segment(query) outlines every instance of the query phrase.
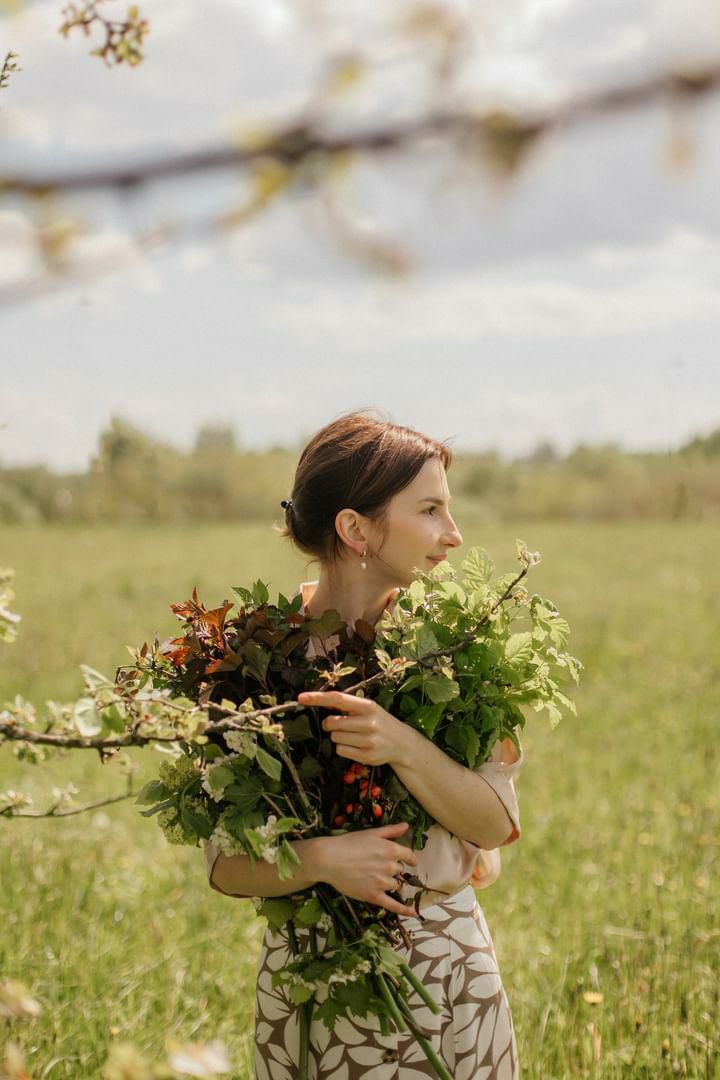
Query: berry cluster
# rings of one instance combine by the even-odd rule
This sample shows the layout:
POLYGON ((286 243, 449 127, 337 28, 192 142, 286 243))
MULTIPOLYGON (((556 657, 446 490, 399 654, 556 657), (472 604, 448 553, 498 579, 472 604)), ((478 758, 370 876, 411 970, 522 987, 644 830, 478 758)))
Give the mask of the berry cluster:
POLYGON ((359 816, 369 807, 373 817, 377 819, 381 818, 383 814, 383 808, 377 800, 381 795, 382 787, 372 783, 368 766, 357 762, 352 762, 342 777, 346 786, 351 788, 357 785, 356 794, 350 793, 349 801, 345 804, 345 813, 338 813, 334 818, 334 826, 341 827, 349 820, 358 820, 359 816))

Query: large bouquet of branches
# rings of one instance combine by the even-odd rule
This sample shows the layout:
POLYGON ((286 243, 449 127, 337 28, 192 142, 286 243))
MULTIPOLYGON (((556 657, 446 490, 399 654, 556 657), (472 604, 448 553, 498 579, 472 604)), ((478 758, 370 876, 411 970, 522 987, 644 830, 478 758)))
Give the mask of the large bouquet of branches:
MULTIPOLYGON (((422 848, 433 820, 398 779, 390 765, 369 767, 341 760, 316 710, 296 701, 300 691, 332 689, 368 697, 423 734, 454 759, 471 768, 489 757, 496 739, 518 740, 516 729, 525 725, 521 704, 546 711, 554 728, 563 708, 577 712, 557 681, 568 674, 577 684, 582 663, 564 651, 570 628, 550 601, 528 591, 520 582, 541 557, 517 540, 521 572, 494 577, 493 561, 482 548, 473 548, 462 562, 463 582, 447 562, 416 578, 373 627, 359 619, 351 633, 334 609, 314 619, 302 614, 302 596, 270 602, 266 584, 232 588, 240 609, 231 617, 232 600, 208 611, 197 598, 171 606, 183 625, 182 635, 136 650, 133 664, 117 670, 116 679, 126 693, 161 692, 181 710, 200 709, 206 719, 176 744, 177 756, 161 765, 158 778, 147 783, 137 798, 173 842, 199 845, 210 839, 226 854, 241 853, 276 864, 280 879, 291 879, 299 860, 290 840, 404 821, 412 823, 412 847, 422 848), (337 644, 312 657, 306 655, 309 636, 325 641, 336 634, 337 644)), ((295 957, 272 977, 301 1008, 301 1076, 306 1075, 310 1024, 314 1013, 331 1029, 340 1015, 375 1013, 385 1034, 389 1023, 414 1034, 441 1078, 449 1075, 414 1019, 407 1002, 413 989, 434 1012, 437 1007, 393 946, 411 943, 395 913, 348 898, 328 884, 318 882, 313 888, 255 903, 275 931, 285 927, 295 957), (326 949, 317 950, 317 931, 326 933, 326 949), (308 948, 299 949, 299 928, 307 932, 308 948)), ((408 873, 403 879, 418 890, 414 899, 418 918, 422 882, 408 873)))

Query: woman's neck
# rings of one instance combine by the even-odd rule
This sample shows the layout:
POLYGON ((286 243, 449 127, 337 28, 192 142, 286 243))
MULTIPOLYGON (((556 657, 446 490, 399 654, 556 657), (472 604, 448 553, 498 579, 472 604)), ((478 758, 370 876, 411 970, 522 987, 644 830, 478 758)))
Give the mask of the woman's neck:
POLYGON ((317 583, 306 583, 304 590, 305 612, 312 618, 319 618, 325 610, 332 609, 337 610, 342 620, 352 630, 359 618, 373 626, 378 621, 386 607, 391 606, 400 587, 375 586, 358 579, 343 582, 341 586, 334 586, 321 575, 317 583))

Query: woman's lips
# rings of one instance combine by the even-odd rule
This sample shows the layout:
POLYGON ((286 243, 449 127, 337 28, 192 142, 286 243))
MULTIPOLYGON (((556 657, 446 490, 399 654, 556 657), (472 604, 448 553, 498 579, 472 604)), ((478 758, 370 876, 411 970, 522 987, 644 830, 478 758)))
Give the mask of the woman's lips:
POLYGON ((444 555, 443 556, 435 557, 428 557, 431 561, 438 562, 443 561, 448 557, 444 555))

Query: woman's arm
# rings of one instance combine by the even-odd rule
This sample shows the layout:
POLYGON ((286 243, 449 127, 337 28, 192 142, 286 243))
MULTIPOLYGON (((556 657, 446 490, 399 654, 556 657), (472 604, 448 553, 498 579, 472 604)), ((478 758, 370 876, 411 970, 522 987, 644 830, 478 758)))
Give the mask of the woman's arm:
POLYGON ((247 855, 224 856, 211 841, 206 841, 205 858, 211 886, 216 890, 235 897, 251 897, 278 896, 307 889, 318 882, 325 882, 349 896, 414 918, 415 909, 390 896, 387 890, 397 889, 398 866, 417 867, 417 855, 397 840, 408 827, 406 822, 352 831, 344 835, 318 837, 290 842, 302 861, 291 880, 279 881, 275 865, 260 861, 255 866, 247 855), (220 871, 215 881, 215 864, 220 871))
POLYGON ((318 837, 289 842, 302 862, 295 869, 291 878, 280 880, 276 865, 262 860, 255 862, 248 855, 240 854, 228 856, 217 849, 210 841, 206 842, 205 858, 210 886, 223 894, 239 898, 282 896, 312 887, 320 879, 321 867, 320 855, 324 838, 318 837))
MULTIPOLYGON (((330 735, 340 756, 369 765, 390 764, 401 781, 435 820, 457 837, 489 850, 511 842, 519 836, 519 829, 489 778, 453 760, 420 732, 389 713, 372 700, 339 691, 304 691, 296 698, 300 704, 331 709, 343 709, 344 713, 326 716, 321 724, 330 735), (508 821, 513 828, 508 833, 508 821)), ((513 768, 519 766, 519 757, 513 768)))
POLYGON ((391 764, 401 782, 414 796, 431 816, 451 833, 488 851, 504 845, 515 826, 503 804, 493 789, 480 775, 451 758, 417 730, 407 726, 402 759, 391 764))

